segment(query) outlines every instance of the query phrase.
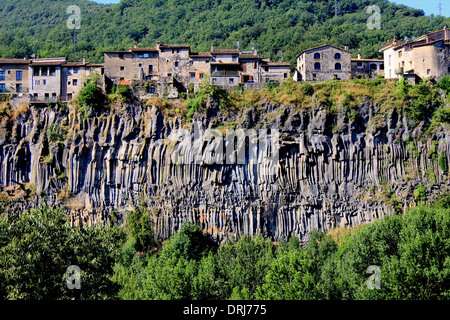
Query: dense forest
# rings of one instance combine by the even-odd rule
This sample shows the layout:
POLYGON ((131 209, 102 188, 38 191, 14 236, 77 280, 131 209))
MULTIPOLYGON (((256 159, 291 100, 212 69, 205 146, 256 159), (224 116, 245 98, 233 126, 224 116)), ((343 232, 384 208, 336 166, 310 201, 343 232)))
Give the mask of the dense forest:
POLYGON ((450 299, 450 197, 446 195, 438 199, 433 207, 416 207, 403 214, 397 214, 351 229, 334 229, 327 234, 317 231, 312 231, 308 245, 303 245, 294 237, 280 243, 275 243, 261 237, 245 237, 217 246, 196 225, 186 224, 174 235, 162 244, 154 240, 147 208, 141 207, 128 214, 126 229, 111 225, 103 227, 71 228, 62 210, 42 207, 18 216, 2 210, 0 217, 0 299, 203 299, 293 299, 297 300, 318 299, 450 299), (71 264, 80 267, 79 289, 68 290, 67 281, 71 282, 67 269, 71 264))
POLYGON ((70 61, 79 61, 84 56, 91 62, 102 62, 104 50, 125 49, 137 42, 141 46, 154 46, 156 39, 168 43, 189 43, 193 51, 209 50, 211 42, 218 48, 236 48, 238 40, 241 49, 248 50, 254 46, 260 54, 273 60, 283 59, 294 64, 295 56, 302 50, 312 46, 328 43, 340 46, 349 46, 354 56, 360 53, 366 58, 380 57, 379 47, 394 36, 398 39, 417 37, 428 32, 440 29, 445 25, 450 25, 450 18, 439 16, 425 16, 423 11, 384 1, 354 0, 340 0, 338 8, 338 17, 335 16, 334 0, 160 0, 123 0, 117 5, 104 5, 82 0, 3 0, 0 4, 0 58, 20 58, 34 54, 38 57, 66 56, 70 61), (66 13, 69 5, 78 5, 81 11, 81 29, 77 30, 77 53, 73 53, 73 31, 67 27, 67 20, 73 13, 66 13), (367 20, 373 13, 366 8, 371 5, 378 5, 381 10, 381 30, 372 30, 367 27, 367 20))

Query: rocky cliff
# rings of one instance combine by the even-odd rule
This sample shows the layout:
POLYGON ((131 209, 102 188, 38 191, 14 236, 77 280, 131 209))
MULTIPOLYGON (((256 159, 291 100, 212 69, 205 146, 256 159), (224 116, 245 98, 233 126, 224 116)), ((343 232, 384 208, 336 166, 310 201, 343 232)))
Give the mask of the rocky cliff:
MULTIPOLYGON (((154 219, 157 234, 162 238, 170 236, 186 221, 195 222, 219 241, 245 234, 262 234, 276 240, 295 235, 306 241, 309 230, 316 228, 327 230, 336 227, 355 226, 415 205, 421 193, 429 199, 449 189, 448 177, 438 164, 437 156, 443 152, 449 157, 450 133, 442 128, 430 136, 425 135, 421 126, 412 127, 404 114, 395 108, 381 113, 376 103, 368 101, 359 104, 357 116, 350 117, 343 109, 331 114, 318 102, 308 109, 266 102, 223 116, 213 101, 208 106, 208 112, 190 122, 178 117, 167 117, 155 106, 145 107, 138 103, 123 106, 105 113, 83 119, 77 112, 33 107, 13 106, 8 114, 2 114, 0 133, 0 184, 2 196, 16 199, 12 206, 18 211, 44 203, 65 207, 74 225, 113 222, 123 223, 126 212, 138 205, 146 205, 154 219), (267 129, 279 132, 279 152, 274 174, 264 174, 268 162, 251 160, 245 155, 243 163, 222 163, 214 151, 223 140, 211 138, 208 130, 233 118, 233 126, 220 128, 222 133, 231 128, 239 128, 245 131, 267 129), (180 161, 174 158, 175 152, 180 158, 187 157, 193 161, 180 161), (174 133, 185 132, 184 138, 174 133)), ((271 154, 273 146, 261 143, 262 153, 271 154)), ((248 151, 248 140, 239 142, 248 151)))

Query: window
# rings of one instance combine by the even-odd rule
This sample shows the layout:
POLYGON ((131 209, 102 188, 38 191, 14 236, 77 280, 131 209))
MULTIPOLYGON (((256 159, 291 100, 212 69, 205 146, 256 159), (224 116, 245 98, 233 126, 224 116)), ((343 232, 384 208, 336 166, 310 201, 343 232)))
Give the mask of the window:
POLYGON ((431 69, 427 69, 427 75, 431 74, 431 69))
POLYGON ((73 72, 73 68, 69 68, 68 70, 68 74, 71 75, 73 72))
POLYGON ((125 69, 125 67, 124 66, 120 66, 120 71, 124 71, 125 69))
POLYGON ((138 58, 144 58, 144 55, 142 54, 138 54, 138 58))
POLYGON ((265 72, 269 72, 269 67, 267 66, 265 67, 264 68, 265 72))
POLYGON ((168 73, 167 76, 168 77, 172 77, 172 73, 168 73))
POLYGON ((200 79, 203 79, 204 78, 204 74, 202 73, 200 73, 199 76, 200 79))
POLYGON ((149 65, 148 68, 149 74, 152 74, 153 72, 153 65, 149 65))
POLYGON ((316 78, 316 74, 314 73, 312 74, 314 81, 316 78))
POLYGON ((177 49, 176 52, 179 53, 180 53, 180 49, 177 49))
POLYGON ((212 78, 212 82, 215 83, 217 82, 217 78, 212 78))
POLYGON ((190 76, 191 78, 195 78, 195 72, 190 72, 190 76))
POLYGON ((142 64, 140 62, 139 65, 140 69, 142 66, 142 64))
POLYGON ((0 84, 0 92, 5 92, 6 91, 5 84, 0 84))
POLYGON ((402 57, 403 53, 403 52, 401 49, 398 53, 398 57, 402 57))
POLYGON ((124 78, 122 77, 118 80, 120 81, 124 81, 124 78))
POLYGON ((391 60, 391 55, 389 55, 388 65, 391 66, 391 62, 392 58, 391 60))
POLYGON ((237 56, 232 56, 232 60, 233 62, 237 62, 237 56))
POLYGON ((155 88, 153 87, 149 87, 149 88, 148 92, 151 93, 155 93, 155 88))
POLYGON ((212 62, 216 62, 216 56, 212 56, 211 60, 212 62))
POLYGON ((78 84, 78 83, 77 79, 73 79, 73 86, 77 86, 78 84))
POLYGON ((144 53, 143 56, 145 58, 149 58, 149 54, 148 53, 144 53))
POLYGON ((40 68, 36 67, 34 67, 33 70, 33 76, 39 76, 40 72, 40 68))
POLYGON ((35 85, 40 85, 40 80, 35 80, 35 85))
POLYGON ((23 75, 22 71, 16 71, 16 79, 17 81, 21 81, 22 79, 22 75, 23 75))
POLYGON ((46 85, 47 84, 45 78, 43 81, 43 85, 46 85))
POLYGON ((175 67, 178 67, 179 66, 179 62, 177 62, 179 61, 175 62, 175 67))
POLYGON ((190 61, 190 66, 193 66, 194 65, 194 61, 190 61))
POLYGON ((124 57, 123 53, 119 53, 119 59, 123 59, 124 57))
MULTIPOLYGON (((55 76, 56 74, 56 68, 54 67, 50 67, 50 76, 55 76)), ((78 72, 78 68, 77 71, 75 72, 78 72)))
POLYGON ((256 69, 257 67, 257 62, 253 62, 253 68, 256 69))
POLYGON ((380 68, 379 66, 380 70, 384 70, 384 64, 380 64, 380 68))
POLYGON ((335 70, 341 70, 341 64, 340 63, 336 63, 335 66, 335 70))
POLYGON ((230 84, 233 84, 234 83, 234 79, 232 78, 230 78, 229 81, 230 84))
POLYGON ((43 68, 42 69, 42 76, 48 76, 49 72, 49 68, 47 67, 43 68))
POLYGON ((375 64, 371 64, 370 66, 370 70, 372 70, 372 71, 377 69, 377 65, 375 64))
POLYGON ((284 73, 284 78, 287 78, 288 74, 286 73, 284 73))
POLYGON ((68 96, 68 100, 72 100, 73 97, 71 93, 69 93, 68 96))
POLYGON ((363 63, 361 62, 357 62, 357 66, 358 68, 362 68, 363 67, 363 63))
POLYGON ((5 72, 4 71, 0 71, 0 81, 5 81, 5 72))
POLYGON ((341 54, 337 53, 335 55, 335 59, 337 60, 341 59, 341 54))
POLYGON ((16 84, 16 91, 17 93, 21 93, 22 91, 22 84, 16 84))
POLYGON ((217 67, 216 66, 212 66, 211 69, 212 73, 213 72, 217 71, 217 67))
POLYGON ((314 59, 320 59, 320 53, 315 53, 314 55, 314 59))
POLYGON ((314 65, 314 69, 316 70, 320 70, 321 68, 320 62, 319 64, 317 61, 314 65))
POLYGON ((38 98, 38 94, 36 93, 34 93, 33 96, 34 99, 37 99, 38 98))
POLYGON ((44 96, 44 97, 47 101, 49 98, 49 93, 45 93, 44 96))
POLYGON ((57 94, 56 93, 52 93, 52 99, 55 100, 57 99, 57 94))

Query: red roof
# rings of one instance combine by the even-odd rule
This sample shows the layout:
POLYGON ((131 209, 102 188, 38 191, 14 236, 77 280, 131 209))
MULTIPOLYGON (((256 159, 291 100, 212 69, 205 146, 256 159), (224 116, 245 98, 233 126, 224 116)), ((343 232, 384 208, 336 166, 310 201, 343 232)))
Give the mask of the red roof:
POLYGON ((218 50, 214 50, 210 51, 210 53, 215 55, 228 54, 239 54, 240 51, 237 49, 216 49, 218 50))
POLYGON ((129 80, 125 80, 123 81, 119 81, 118 84, 121 85, 131 85, 131 81, 129 80))
POLYGON ((152 47, 142 48, 135 48, 133 47, 128 49, 133 52, 153 52, 158 51, 157 48, 152 47))
POLYGON ((30 60, 22 59, 0 59, 0 64, 29 64, 30 60))

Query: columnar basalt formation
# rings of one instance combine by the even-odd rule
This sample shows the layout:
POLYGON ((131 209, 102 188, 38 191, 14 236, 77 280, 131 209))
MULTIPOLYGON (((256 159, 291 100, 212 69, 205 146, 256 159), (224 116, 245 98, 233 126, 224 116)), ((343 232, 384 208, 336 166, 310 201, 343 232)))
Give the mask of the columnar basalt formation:
POLYGON ((448 177, 439 166, 436 154, 443 152, 449 157, 450 136, 448 131, 440 129, 430 137, 425 135, 421 126, 412 128, 404 115, 396 109, 381 114, 376 104, 366 102, 359 105, 358 116, 352 120, 342 110, 333 115, 320 105, 307 110, 295 107, 265 103, 232 115, 243 130, 270 128, 279 131, 279 159, 275 175, 264 175, 266 162, 235 164, 222 164, 207 158, 215 155, 204 151, 216 147, 217 140, 208 138, 208 133, 215 123, 226 123, 226 117, 216 110, 215 103, 210 103, 208 114, 195 119, 196 127, 182 119, 165 117, 156 107, 143 108, 140 104, 125 106, 118 110, 84 119, 74 112, 64 113, 49 109, 30 108, 13 119, 2 116, 0 130, 0 184, 2 195, 16 198, 14 205, 17 210, 27 209, 44 202, 65 208, 73 225, 114 222, 123 223, 127 212, 145 203, 154 219, 156 234, 166 239, 186 221, 198 223, 219 242, 235 236, 260 234, 278 240, 295 235, 307 241, 309 231, 315 228, 326 230, 336 227, 352 227, 405 209, 416 204, 413 192, 418 185, 426 185, 428 200, 449 189, 448 177), (181 128, 197 132, 197 139, 173 139, 173 133, 181 128), (200 155, 198 163, 174 163, 173 157, 174 150, 186 157, 200 155), (57 140, 49 133, 57 127, 67 134, 57 140))

